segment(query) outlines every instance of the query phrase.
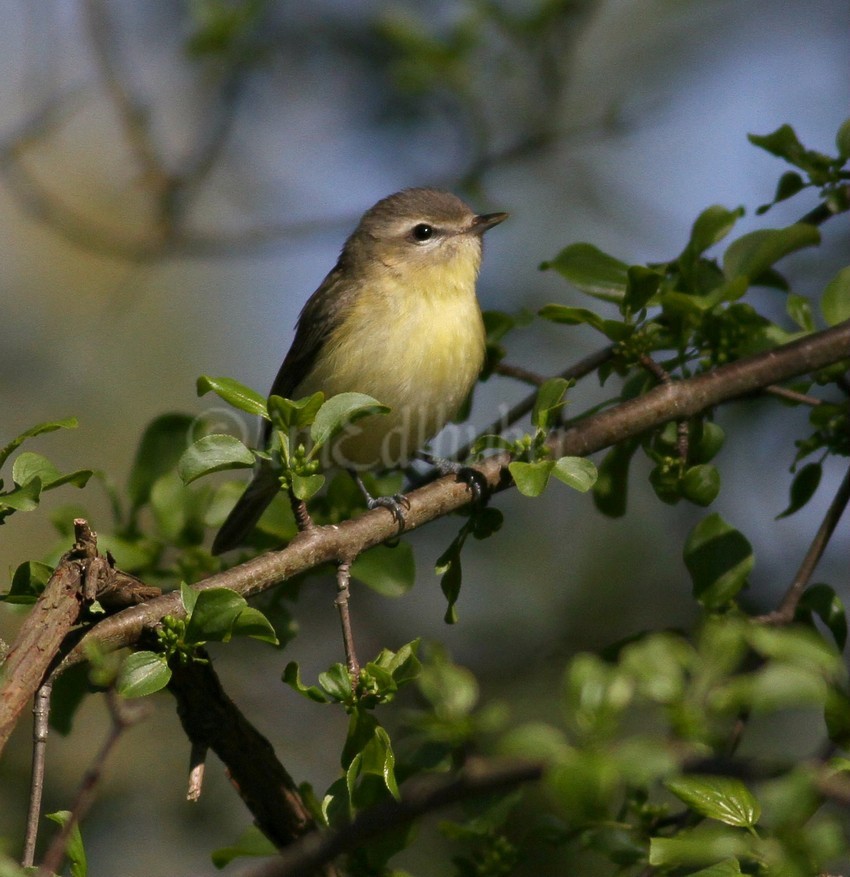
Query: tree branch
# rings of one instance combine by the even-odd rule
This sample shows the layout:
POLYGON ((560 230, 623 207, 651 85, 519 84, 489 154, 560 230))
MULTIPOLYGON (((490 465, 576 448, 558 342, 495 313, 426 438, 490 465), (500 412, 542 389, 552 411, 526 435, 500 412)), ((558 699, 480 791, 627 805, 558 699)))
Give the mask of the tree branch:
POLYGON ((64 555, 22 626, 14 643, 0 668, 0 754, 28 700, 41 685, 50 666, 58 654, 63 643, 80 617, 84 604, 102 596, 104 605, 124 607, 160 594, 160 589, 146 586, 134 577, 116 570, 111 560, 98 554, 96 537, 85 520, 77 519, 74 523, 76 541, 71 550, 64 555))
POLYGON ((312 817, 305 806, 294 781, 277 758, 271 744, 244 716, 224 691, 211 665, 200 661, 194 661, 184 665, 174 661, 169 689, 177 701, 177 710, 184 729, 195 750, 202 748, 212 749, 226 766, 232 783, 252 814, 258 827, 277 847, 285 847, 315 827, 312 817))
MULTIPOLYGON (((831 328, 697 376, 652 389, 643 396, 580 420, 567 430, 553 434, 548 443, 554 455, 588 455, 671 421, 693 416, 719 404, 757 392, 763 388, 825 367, 850 356, 850 319, 831 328)), ((354 556, 397 535, 395 521, 381 508, 334 526, 317 527, 299 534, 283 549, 264 554, 192 586, 199 590, 227 586, 247 598, 316 566, 354 556)), ((145 630, 158 622, 166 613, 182 617, 183 611, 179 593, 173 592, 125 610, 96 624, 64 660, 63 668, 83 660, 86 643, 93 640, 106 650, 135 644, 145 630)), ((404 520, 407 532, 465 506, 470 500, 469 486, 448 475, 411 492, 404 520)), ((475 466, 494 492, 512 485, 507 467, 508 457, 498 453, 475 466)))
POLYGON ((335 832, 314 832, 307 835, 278 858, 250 872, 248 877, 307 877, 339 856, 376 836, 409 823, 421 816, 459 801, 512 789, 527 782, 540 780, 544 769, 542 763, 485 764, 472 761, 449 780, 441 775, 431 775, 409 783, 403 787, 400 800, 391 799, 363 811, 349 824, 335 832))

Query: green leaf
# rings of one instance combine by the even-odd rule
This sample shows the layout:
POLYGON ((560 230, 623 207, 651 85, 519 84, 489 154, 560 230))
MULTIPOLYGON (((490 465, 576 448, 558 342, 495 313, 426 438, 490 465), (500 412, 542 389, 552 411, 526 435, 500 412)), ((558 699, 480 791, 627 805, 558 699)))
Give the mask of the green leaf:
POLYGON ((0 450, 0 468, 4 465, 9 456, 26 440, 42 434, 62 429, 75 429, 78 425, 76 418, 69 418, 67 419, 40 423, 32 427, 19 435, 0 450))
POLYGON ((628 283, 625 295, 621 305, 621 312, 625 315, 631 315, 639 313, 649 302, 658 290, 663 279, 663 275, 657 271, 640 265, 629 267, 627 274, 628 283))
POLYGON ((793 293, 789 293, 786 300, 786 311, 790 317, 799 328, 806 332, 813 332, 815 329, 810 302, 803 296, 793 293))
POLYGON ((131 698, 147 696, 164 688, 171 679, 171 671, 163 654, 149 651, 138 651, 129 655, 122 664, 117 680, 116 687, 119 694, 126 698, 131 698))
POLYGON ((554 763, 569 756, 572 750, 562 730, 551 725, 540 722, 532 722, 512 729, 500 738, 498 745, 498 754, 505 757, 554 763))
POLYGON ((350 702, 353 696, 353 690, 351 676, 347 668, 342 663, 335 663, 326 671, 319 674, 318 683, 331 699, 344 703, 350 702))
POLYGON ((626 512, 627 507, 629 467, 633 456, 640 443, 636 441, 627 441, 614 446, 605 456, 598 468, 598 476, 593 488, 594 504, 601 513, 612 518, 622 517, 626 512))
POLYGON ((246 599, 231 589, 221 587, 198 591, 194 607, 186 628, 185 641, 189 644, 200 644, 210 641, 228 642, 231 638, 234 624, 238 616, 247 606, 246 599))
POLYGON ((200 592, 189 586, 186 582, 181 582, 180 589, 181 601, 186 612, 187 619, 191 617, 200 592))
POLYGON ((324 445, 347 425, 365 416, 376 414, 384 414, 389 412, 390 408, 370 396, 360 393, 341 393, 329 399, 319 408, 310 430, 312 439, 316 448, 324 445))
POLYGON ((541 308, 538 312, 540 317, 558 323, 572 325, 586 324, 600 332, 612 341, 621 341, 626 339, 633 331, 632 327, 619 321, 604 319, 592 311, 584 308, 567 306, 558 304, 550 304, 541 308))
MULTIPOLYGON (((75 823, 70 831, 67 844, 65 848, 65 854, 70 864, 70 871, 71 877, 87 877, 87 859, 79 824, 75 823)), ((57 811, 44 816, 63 827, 68 824, 73 814, 69 811, 57 811)))
POLYGON ((551 378, 544 382, 538 389, 531 417, 532 424, 539 429, 547 430, 553 427, 557 421, 557 416, 564 404, 564 397, 571 383, 563 378, 551 378))
POLYGON ((798 617, 813 614, 817 615, 829 630, 833 637, 839 649, 843 651, 847 640, 848 627, 846 615, 842 601, 833 588, 820 582, 811 586, 805 591, 798 605, 797 610, 798 617))
POLYGON ((237 409, 242 410, 252 415, 268 418, 266 403, 265 397, 248 387, 233 379, 225 377, 200 376, 197 381, 197 396, 202 396, 211 391, 218 395, 221 399, 237 409))
POLYGON ((41 480, 37 477, 31 479, 25 486, 17 488, 7 493, 0 494, 0 520, 2 520, 2 511, 4 507, 18 511, 32 511, 37 507, 42 489, 41 480))
POLYGON ((836 134, 836 144, 840 157, 846 161, 850 158, 850 118, 848 118, 840 126, 836 134))
MULTIPOLYGON (((375 741, 375 747, 382 756, 381 765, 381 774, 387 789, 397 802, 401 798, 395 775, 395 759, 394 754, 389 736, 387 732, 384 728, 379 726, 376 730, 375 741)), ((364 752, 364 761, 366 760, 364 752)))
POLYGON ((216 868, 221 869, 236 859, 243 857, 269 857, 277 854, 278 850, 272 842, 255 826, 251 824, 234 843, 229 846, 220 848, 212 852, 211 857, 213 863, 216 868))
POLYGON ((761 275, 776 262, 790 253, 802 248, 818 244, 820 240, 820 233, 816 227, 807 223, 800 223, 779 229, 766 229, 758 230, 742 236, 731 243, 724 254, 723 263, 724 275, 730 280, 742 276, 747 277, 751 283, 756 283, 761 275))
POLYGON ((666 868, 689 866, 701 866, 740 857, 750 858, 755 839, 737 829, 710 824, 690 830, 680 831, 676 837, 651 837, 648 861, 651 866, 666 868))
POLYGON ((268 411, 274 427, 286 433, 292 430, 300 430, 311 424, 325 400, 324 393, 318 392, 298 400, 291 400, 275 395, 271 395, 268 400, 268 411))
POLYGON ((793 196, 805 188, 807 184, 798 172, 790 171, 783 174, 778 181, 774 196, 773 201, 767 204, 761 205, 756 211, 757 215, 762 215, 768 211, 774 204, 784 201, 793 196))
POLYGON ((360 555, 351 566, 351 574, 353 578, 365 584, 373 590, 386 597, 398 597, 404 595, 413 587, 415 580, 415 562, 411 545, 405 541, 393 547, 383 545, 377 546, 360 555))
POLYGON ((382 649, 376 659, 367 666, 375 665, 389 672, 396 687, 400 687, 416 679, 421 671, 421 663, 416 655, 421 641, 417 639, 404 645, 395 653, 388 649, 382 649))
POLYGON ((231 636, 245 636, 274 645, 278 645, 279 641, 273 626, 266 616, 259 610, 254 607, 246 606, 235 618, 231 628, 231 636))
POLYGON ((619 304, 625 295, 628 281, 626 264, 603 252, 593 245, 586 243, 577 243, 564 248, 553 260, 542 263, 541 270, 554 269, 566 279, 583 292, 594 297, 619 304))
POLYGON ((682 479, 681 487, 683 496, 695 504, 702 506, 709 506, 717 496, 720 490, 720 475, 718 469, 713 464, 699 464, 688 468, 682 479))
POLYGON ((799 140, 793 128, 786 124, 770 134, 766 135, 747 135, 750 142, 776 156, 784 159, 808 173, 815 183, 820 184, 825 181, 822 177, 829 169, 833 162, 829 157, 815 151, 806 149, 799 140))
POLYGON ((31 452, 23 452, 15 459, 12 469, 13 482, 23 487, 36 478, 40 479, 43 491, 68 483, 81 488, 85 486, 92 474, 92 470, 79 470, 62 475, 51 462, 42 455, 31 452))
POLYGON ((459 620, 455 605, 459 597, 462 581, 462 568, 460 550, 462 543, 455 540, 444 554, 438 559, 435 569, 436 573, 441 576, 441 589, 447 601, 447 607, 444 616, 445 624, 455 624, 459 620))
POLYGON ((282 678, 283 682, 288 685, 303 696, 318 703, 328 703, 329 701, 322 689, 316 686, 307 686, 302 683, 300 676, 300 668, 297 662, 290 662, 285 668, 282 678))
POLYGON ((593 462, 587 458, 575 456, 564 456, 555 461, 551 474, 568 486, 580 492, 585 492, 592 488, 597 479, 597 469, 593 462))
POLYGON ((809 463, 797 472, 791 484, 789 504, 787 508, 777 516, 777 520, 791 515, 807 504, 814 494, 819 486, 822 474, 822 465, 818 463, 809 463))
POLYGON ((798 625, 786 627, 778 627, 763 625, 751 625, 746 628, 746 635, 750 645, 756 652, 764 657, 769 658, 802 668, 815 674, 833 677, 844 672, 840 657, 832 646, 816 631, 808 627, 798 625))
POLYGON ((508 468, 520 493, 529 497, 537 497, 545 490, 556 461, 550 460, 541 460, 532 463, 522 462, 511 462, 508 468))
POLYGON ((180 457, 177 470, 180 477, 185 485, 208 473, 240 468, 251 468, 255 461, 254 454, 238 439, 225 433, 205 436, 192 444, 180 457))
POLYGON ((739 218, 744 215, 744 209, 740 207, 730 210, 720 205, 712 205, 705 209, 697 218, 692 227, 689 241, 683 254, 686 258, 694 260, 712 246, 727 236, 739 218))
POLYGON ((758 801, 740 780, 731 777, 690 775, 674 780, 668 780, 665 784, 670 791, 697 813, 708 818, 717 820, 731 826, 751 828, 756 825, 761 815, 761 808, 758 801))
POLYGON ((32 604, 43 590, 53 573, 52 567, 37 561, 27 561, 22 563, 17 567, 13 576, 9 592, 0 596, 0 600, 13 604, 32 604))
POLYGON ((309 475, 303 475, 293 472, 291 472, 289 477, 293 493, 297 499, 301 500, 306 502, 318 493, 324 485, 326 479, 324 475, 317 473, 309 475))
POLYGON ((423 665, 417 683, 420 691, 433 707, 438 717, 445 720, 454 721, 467 718, 473 711, 479 699, 479 686, 475 675, 468 669, 443 659, 437 662, 423 665))
MULTIPOLYGON (((149 497, 150 505, 158 533, 168 541, 174 543, 180 543, 188 529, 195 499, 195 494, 187 490, 177 473, 172 471, 159 478, 152 486, 149 497)), ((198 532, 199 540, 203 533, 198 532)))
POLYGON ((723 520, 717 513, 710 515, 694 527, 687 538, 684 550, 684 560, 692 579, 694 595, 705 608, 714 609, 722 607, 735 597, 744 586, 755 562, 751 545, 741 533, 723 520))
POLYGON ((193 429, 196 425, 197 419, 185 414, 171 413, 156 418, 146 427, 138 446, 128 481, 128 492, 134 511, 147 502, 153 485, 160 477, 175 468, 181 456, 186 449, 193 429))
POLYGON ((845 750, 850 748, 850 697, 845 691, 834 688, 829 688, 827 694, 826 701, 824 707, 824 716, 829 739, 833 744, 845 750))
POLYGON ((822 295, 820 305, 823 316, 829 326, 834 326, 850 318, 850 266, 840 270, 827 284, 822 295))

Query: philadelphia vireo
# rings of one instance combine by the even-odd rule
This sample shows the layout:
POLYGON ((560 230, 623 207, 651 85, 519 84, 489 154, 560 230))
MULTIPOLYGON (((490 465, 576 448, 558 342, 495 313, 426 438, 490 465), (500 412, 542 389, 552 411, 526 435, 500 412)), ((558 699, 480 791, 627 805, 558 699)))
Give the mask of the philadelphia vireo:
MULTIPOLYGON (((485 352, 485 331, 474 287, 482 258, 482 234, 505 219, 507 213, 476 214, 452 193, 426 188, 409 188, 383 199, 366 212, 344 246, 338 262, 304 306, 297 323, 295 337, 269 393, 296 400, 322 390, 326 397, 345 392, 365 393, 392 409, 388 414, 366 416, 337 438, 330 449, 331 463, 353 472, 370 506, 386 505, 402 523, 398 503, 391 497, 370 498, 356 472, 365 469, 387 469, 403 465, 454 416, 470 392, 482 368, 485 352)), ((261 467, 217 534, 212 551, 217 554, 236 546, 245 539, 281 486, 268 465, 261 467)))

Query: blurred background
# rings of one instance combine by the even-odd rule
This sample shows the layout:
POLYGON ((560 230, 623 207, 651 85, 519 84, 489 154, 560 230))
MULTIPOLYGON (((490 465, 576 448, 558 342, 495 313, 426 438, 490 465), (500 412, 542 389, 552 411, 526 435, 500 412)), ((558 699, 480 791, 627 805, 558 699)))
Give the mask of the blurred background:
MULTIPOLYGON (((588 241, 628 262, 661 261, 679 253, 695 216, 712 202, 747 210, 735 233, 791 223, 815 204, 802 197, 755 218, 785 167, 745 138, 790 123, 807 146, 829 152, 837 126, 850 114, 848 0, 639 0, 460 0, 430 3, 248 0, 133 3, 129 0, 4 0, 0 52, 0 446, 36 422, 76 416, 80 428, 44 436, 30 446, 64 469, 95 468, 123 485, 143 426, 166 410, 206 414, 247 439, 254 429, 194 392, 197 375, 229 375, 264 392, 289 345, 299 308, 328 271, 361 213, 379 198, 408 185, 435 185, 455 190, 480 211, 508 210, 511 220, 489 234, 479 289, 482 307, 514 312, 557 301, 583 305, 580 294, 537 266, 571 242, 588 241)), ((695 616, 681 554, 682 540, 704 511, 658 504, 636 467, 628 517, 614 522, 597 515, 590 499, 555 485, 538 501, 507 493, 495 499, 507 522, 497 537, 466 546, 458 626, 443 624, 444 601, 432 565, 458 528, 450 518, 409 536, 419 563, 414 591, 394 602, 357 589, 352 606, 361 655, 423 636, 440 640, 483 681, 482 697, 508 702, 515 719, 558 717, 540 712, 540 693, 557 681, 568 656, 648 628, 687 627, 695 616)), ((85 830, 90 860, 100 874, 212 874, 208 851, 235 839, 250 819, 213 759, 200 805, 184 803, 188 751, 169 698, 163 694, 152 717, 123 738, 85 830)), ((721 411, 721 424, 760 416, 760 432, 731 438, 718 459, 724 486, 715 508, 754 543, 757 564, 749 592, 753 605, 769 608, 787 586, 842 473, 833 464, 813 503, 793 517, 773 522, 787 502, 794 438, 805 435, 805 413, 767 402, 721 411)), ((331 581, 311 580, 295 609, 301 633, 283 655, 253 642, 226 649, 216 665, 228 691, 271 741, 292 774, 322 790, 336 777, 344 720, 300 699, 278 681, 285 662, 297 659, 307 680, 341 657, 331 581)), ((94 481, 79 495, 69 487, 48 495, 38 513, 14 515, 0 533, 3 591, 18 562, 43 557, 58 544, 49 511, 69 501, 84 503, 95 528, 108 526, 107 500, 94 481)), ((68 739, 50 738, 47 809, 64 808, 106 729, 106 709, 92 697, 68 739)), ((553 374, 601 345, 591 330, 535 322, 507 337, 508 361, 553 374)), ((847 222, 824 225, 822 245, 780 265, 796 291, 814 297, 847 257, 847 222)), ((23 722, 0 769, 0 836, 22 836, 30 731, 23 722)), ((477 390, 471 422, 482 426, 528 392, 522 385, 494 376, 477 390)), ((816 576, 848 594, 846 529, 838 534, 816 576)), ((569 395, 573 413, 605 397, 588 380, 569 395)), ((795 719, 764 731, 763 746, 794 733, 795 719)), ((2 608, 0 638, 11 639, 21 614, 2 608)), ((427 863, 409 862, 415 873, 429 875, 427 863)))

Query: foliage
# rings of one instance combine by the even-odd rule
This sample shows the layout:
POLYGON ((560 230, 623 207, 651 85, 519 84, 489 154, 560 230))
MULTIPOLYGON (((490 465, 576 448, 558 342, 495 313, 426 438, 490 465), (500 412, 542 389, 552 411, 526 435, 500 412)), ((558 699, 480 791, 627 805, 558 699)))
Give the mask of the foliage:
MULTIPOLYGON (((549 856, 568 872, 589 855, 605 862, 607 873, 813 877, 847 856, 846 821, 825 803, 850 789, 850 693, 842 654, 848 633, 845 609, 832 585, 804 581, 790 617, 749 618, 742 596, 758 563, 749 539, 732 523, 710 510, 691 528, 682 549, 697 618, 692 631, 645 630, 599 654, 581 653, 567 661, 560 687, 546 695, 558 708, 535 722, 520 721, 502 704, 488 703, 472 670, 454 663, 441 645, 413 640, 359 665, 348 656, 308 683, 297 661, 286 663, 282 681, 318 707, 342 711, 348 720, 336 779, 324 792, 301 786, 301 799, 320 827, 343 833, 382 806, 387 826, 345 850, 347 874, 392 874, 393 855, 416 842, 415 826, 395 808, 422 781, 469 779, 471 789, 438 827, 454 853, 452 872, 462 877, 514 874, 549 856), (803 756, 790 747, 769 758, 743 745, 751 723, 783 716, 797 711, 811 746, 803 756), (518 782, 486 795, 474 786, 492 764, 534 765, 541 782, 518 782)), ((267 423, 268 443, 257 450, 184 414, 161 415, 143 433, 125 491, 98 476, 112 503, 111 527, 100 527, 100 543, 121 569, 179 590, 180 602, 138 649, 124 656, 114 686, 125 699, 150 696, 168 686, 177 665, 209 660, 203 645, 245 635, 280 648, 296 634, 290 611, 274 602, 262 612, 228 587, 194 586, 226 566, 206 550, 207 537, 231 509, 240 488, 221 473, 265 466, 281 486, 281 496, 260 521, 248 552, 276 546, 297 532, 285 494, 307 502, 317 524, 338 524, 362 507, 349 481, 320 472, 320 451, 351 421, 388 410, 377 400, 361 394, 267 399, 233 379, 201 377, 198 388, 267 423)), ((776 266, 785 257, 820 241, 813 218, 786 227, 759 229, 728 241, 722 253, 708 254, 731 235, 744 209, 713 205, 696 217, 681 253, 663 262, 631 266, 587 243, 571 243, 543 265, 590 299, 591 308, 553 301, 538 316, 564 327, 586 326, 611 350, 598 375, 604 387, 620 386, 600 408, 640 404, 654 388, 711 371, 850 319, 850 267, 837 271, 815 307, 793 291, 776 266), (760 311, 754 287, 766 287, 785 299, 785 317, 779 323, 760 311)), ((539 497, 553 476, 581 493, 592 490, 597 510, 614 518, 626 515, 631 465, 641 452, 649 464, 648 480, 660 501, 710 507, 723 487, 716 457, 726 438, 711 409, 613 444, 597 468, 586 458, 554 455, 550 438, 596 411, 566 422, 563 409, 571 381, 558 377, 538 382, 528 435, 514 441, 488 434, 473 445, 477 457, 504 453, 508 475, 524 497, 539 497)), ((824 458, 850 455, 845 360, 796 382, 782 404, 810 405, 810 433, 798 438, 786 461, 794 474, 784 517, 800 512, 821 489, 824 458)), ((846 211, 850 125, 838 132, 836 157, 807 150, 788 125, 751 141, 797 168, 781 177, 773 203, 815 189, 829 214, 846 211)), ((466 510, 457 533, 435 563, 447 603, 446 622, 457 623, 464 545, 498 535, 504 516, 480 502, 466 510)), ((262 2, 239 9, 200 3, 194 52, 238 52, 264 11, 262 2)), ((13 488, 0 496, 0 517, 35 507, 42 490, 69 483, 84 487, 90 471, 61 474, 41 456, 24 451, 12 465, 13 488)), ((354 560, 350 573, 385 598, 404 595, 416 579, 411 547, 404 542, 375 548, 354 560)), ((432 64, 419 75, 456 76, 466 55, 461 27, 430 53, 432 64)), ((7 600, 34 601, 50 576, 51 565, 29 560, 17 568, 7 600)), ((497 369, 504 356, 503 340, 527 318, 490 313, 488 373, 497 369)), ((268 839, 250 830, 214 855, 219 867, 240 856, 270 854, 268 839)), ((112 684, 92 654, 93 675, 79 679, 71 710, 90 688, 112 684)), ((0 465, 28 438, 75 423, 59 421, 33 427, 0 452, 0 465)), ((83 842, 74 834, 71 872, 85 873, 83 842)), ((400 62, 413 33, 395 33, 400 62)), ((67 544, 69 509, 55 516, 67 544)), ((294 603, 299 582, 287 582, 281 592, 294 603)))
MULTIPOLYGON (((67 484, 81 488, 85 486, 92 474, 91 470, 82 469, 68 473, 60 473, 48 459, 37 453, 27 451, 19 454, 14 461, 11 472, 12 484, 11 489, 3 490, 4 484, 0 478, 0 524, 5 523, 6 518, 17 511, 32 511, 37 508, 42 492, 67 484)), ((16 437, 0 450, 0 470, 24 441, 42 434, 62 429, 73 429, 78 425, 75 418, 37 424, 16 437)))

